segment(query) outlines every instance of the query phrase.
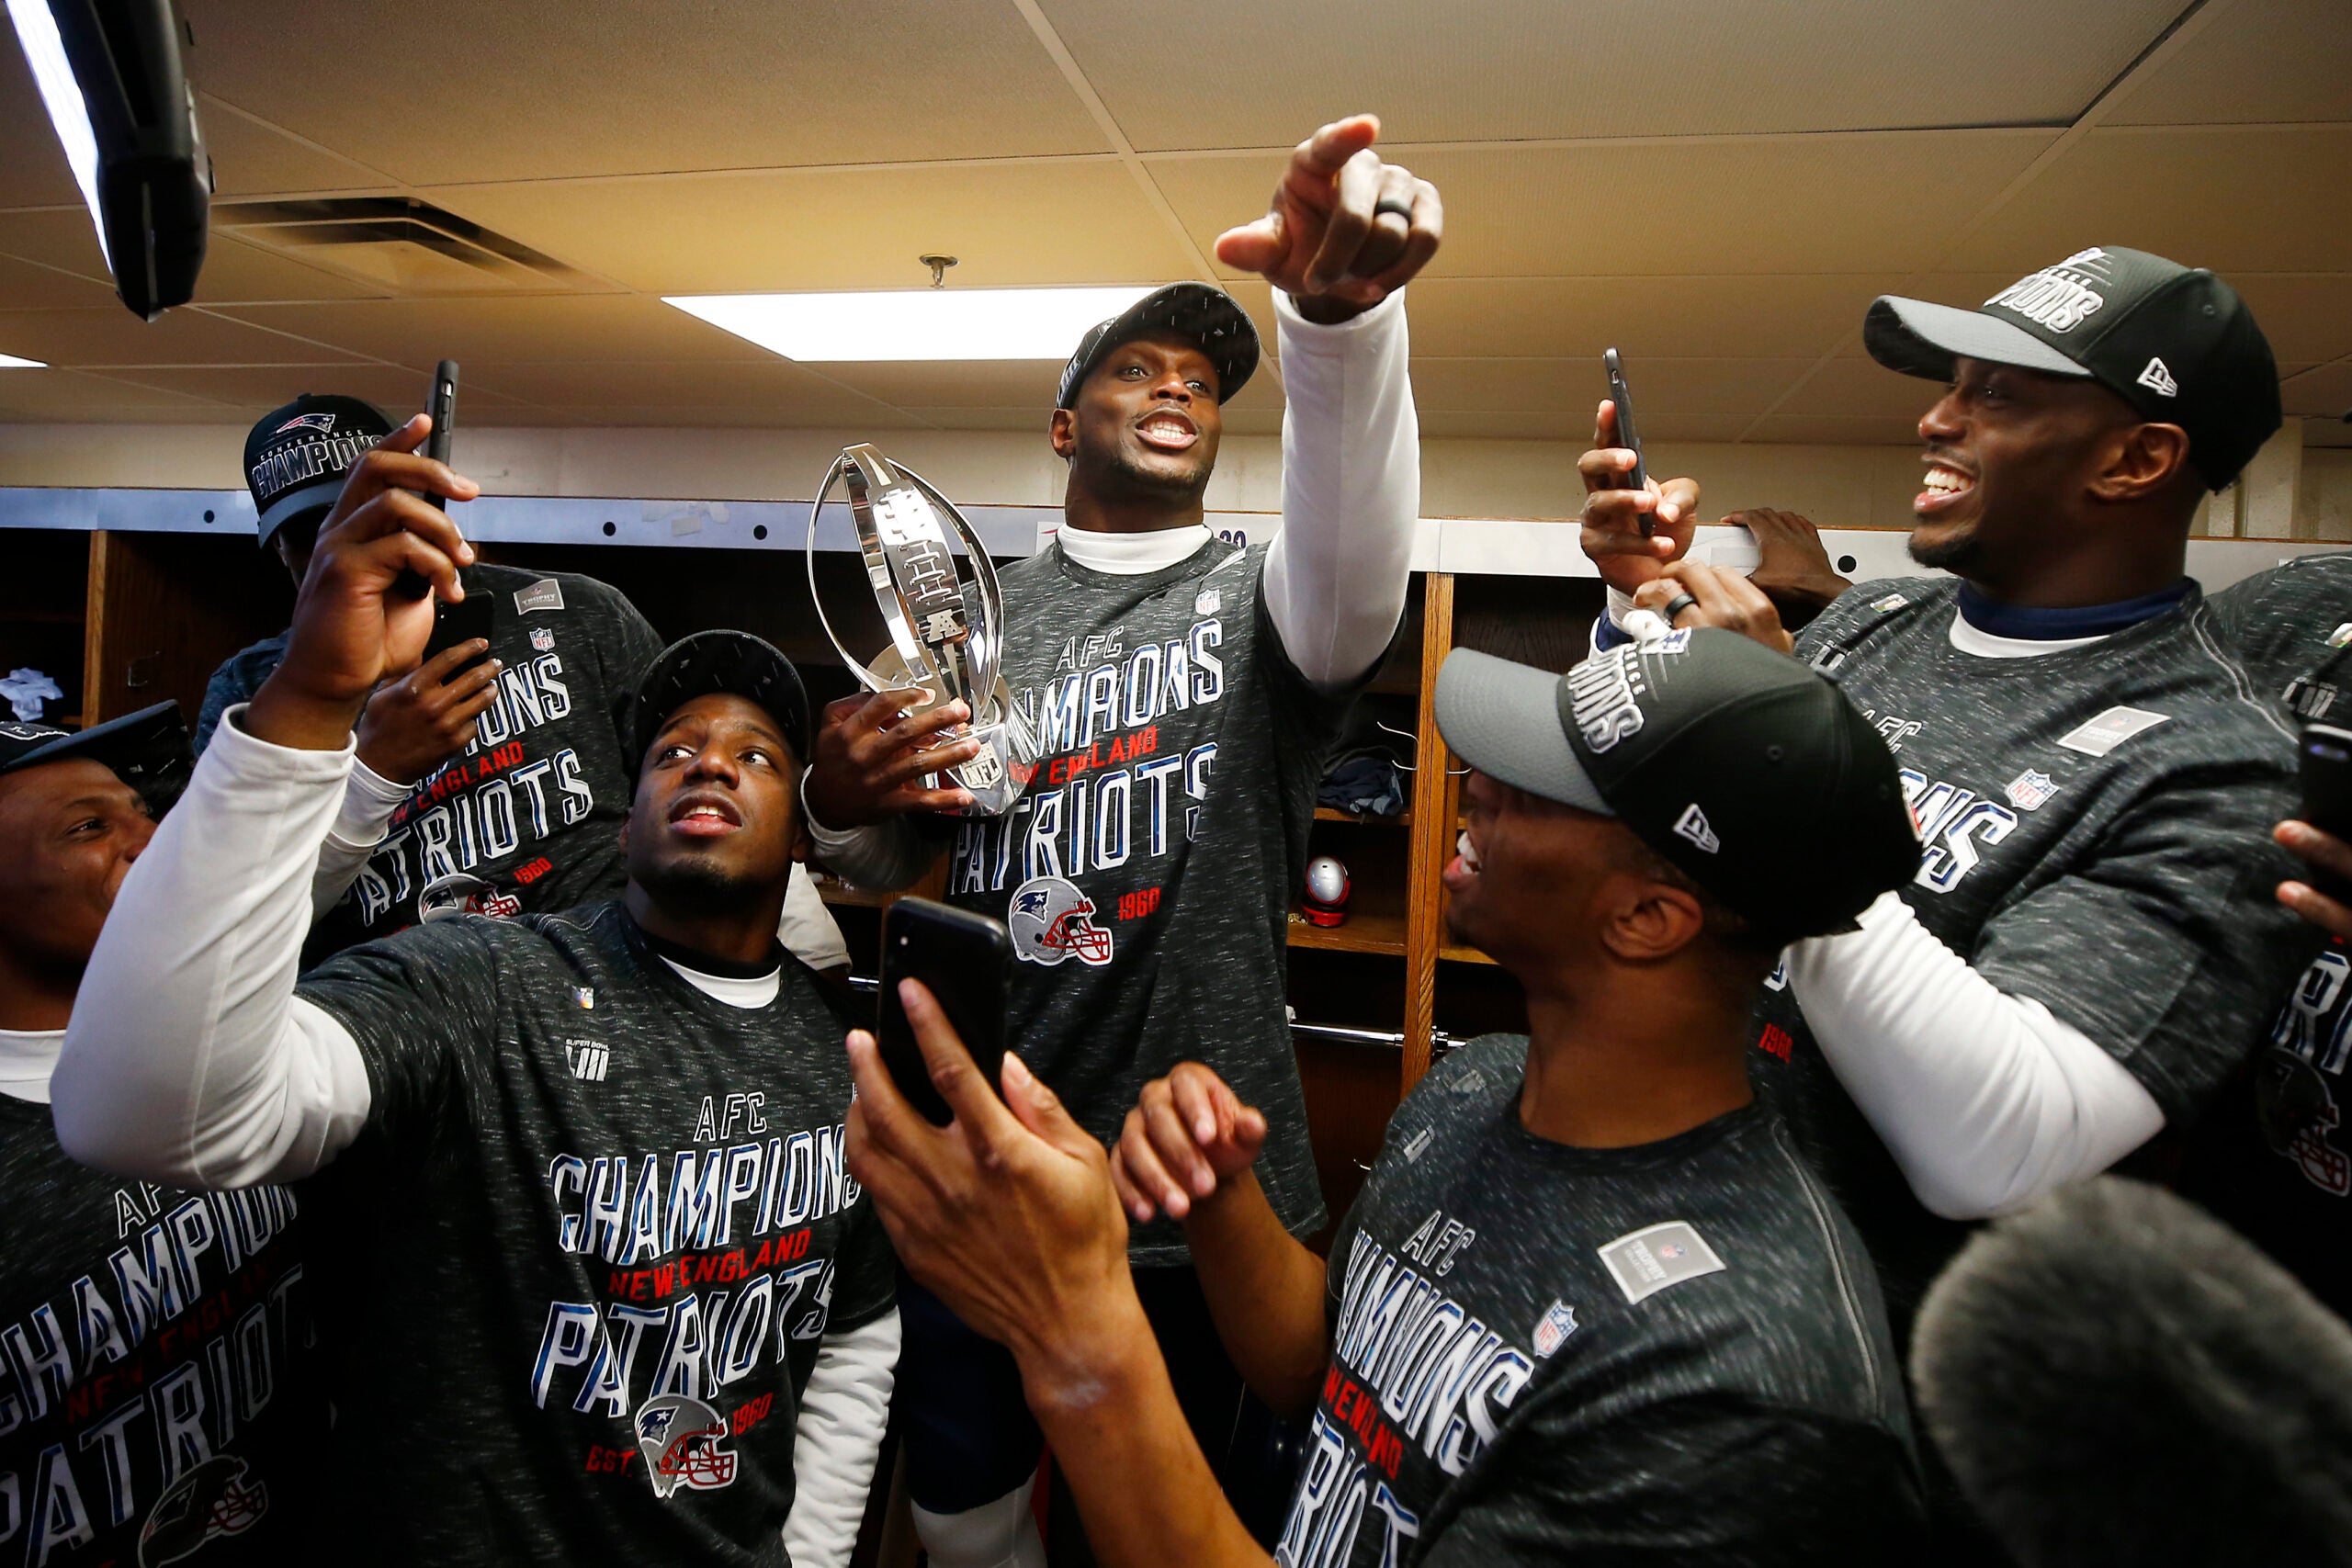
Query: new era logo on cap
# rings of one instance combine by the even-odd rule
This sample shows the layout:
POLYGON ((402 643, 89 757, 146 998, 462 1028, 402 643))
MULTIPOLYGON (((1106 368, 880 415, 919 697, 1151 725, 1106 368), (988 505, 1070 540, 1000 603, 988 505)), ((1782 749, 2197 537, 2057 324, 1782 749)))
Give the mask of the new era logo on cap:
POLYGON ((1687 806, 1673 826, 1672 831, 1707 854, 1717 854, 1721 848, 1720 841, 1710 827, 1706 816, 1698 804, 1694 802, 1687 806))
POLYGON ((2178 385, 2161 357, 2151 357, 2136 379, 2138 384, 2150 389, 2164 397, 2172 398, 2177 396, 2178 385))

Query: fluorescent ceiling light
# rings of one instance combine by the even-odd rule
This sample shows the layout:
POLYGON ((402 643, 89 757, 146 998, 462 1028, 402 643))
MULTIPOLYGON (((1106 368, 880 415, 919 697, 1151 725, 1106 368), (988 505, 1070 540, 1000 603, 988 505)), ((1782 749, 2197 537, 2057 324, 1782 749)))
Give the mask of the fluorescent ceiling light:
POLYGON ((789 359, 807 362, 859 362, 964 360, 1065 360, 1087 330, 1146 296, 1149 287, 990 289, 933 288, 869 292, 664 297, 665 302, 789 359))
POLYGON ((47 368, 47 363, 11 355, 0 353, 0 369, 27 368, 47 368))
MULTIPOLYGON (((45 0, 6 0, 7 7, 40 93, 89 210, 103 254, 107 251, 105 225, 99 211, 97 187, 98 156, 96 137, 83 94, 72 72, 55 20, 45 0)), ((111 272, 110 254, 106 257, 111 272)))

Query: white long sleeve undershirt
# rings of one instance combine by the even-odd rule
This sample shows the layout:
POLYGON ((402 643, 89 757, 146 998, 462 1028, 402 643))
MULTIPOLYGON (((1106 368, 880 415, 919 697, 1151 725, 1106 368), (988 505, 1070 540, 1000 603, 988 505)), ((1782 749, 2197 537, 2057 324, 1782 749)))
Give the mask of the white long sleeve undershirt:
POLYGON ((2148 1090, 2095 1041, 2055 1018, 2041 1001, 2003 993, 1923 926, 1898 893, 1889 892, 1862 915, 1860 931, 1797 942, 1786 954, 1791 989, 1832 1071, 1897 1161, 1922 1205, 1945 1218, 1970 1219, 2002 1213, 2103 1170, 2162 1130, 2165 1117, 2148 1090))
POLYGON ((793 1459, 795 1501, 782 1529, 794 1568, 846 1568, 856 1543, 886 1428, 901 1337, 899 1316, 895 1309, 854 1329, 825 1335, 798 1404, 793 1459))
MULTIPOLYGON (((1284 292, 1274 297, 1284 397, 1283 524, 1265 557, 1263 587, 1269 616, 1287 657, 1308 682, 1334 691, 1361 679, 1384 654, 1403 613, 1420 499, 1418 421, 1409 381, 1409 337, 1403 290, 1343 323, 1306 321, 1284 292)), ((808 818, 819 860, 856 884, 876 888, 905 887, 926 870, 932 854, 903 818, 842 830, 831 828, 808 818)), ((1080 565, 1112 575, 1137 575, 1171 567, 1208 545, 1214 536, 1204 525, 1138 535, 1121 535, 1064 527, 1056 536, 1064 553, 1080 565)))

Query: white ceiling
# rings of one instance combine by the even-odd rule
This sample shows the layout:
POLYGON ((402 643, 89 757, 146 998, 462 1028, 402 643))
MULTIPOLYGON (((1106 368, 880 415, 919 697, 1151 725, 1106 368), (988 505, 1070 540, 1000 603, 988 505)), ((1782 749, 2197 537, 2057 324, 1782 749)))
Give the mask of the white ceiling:
MULTIPOLYGON (((1364 107, 1383 114, 1388 151, 1444 190, 1449 241, 1412 298, 1416 385, 1429 434, 1559 440, 1587 434, 1603 345, 1625 351, 1652 435, 1684 440, 1909 443, 1924 389, 1861 358, 1858 325, 1871 298, 1893 289, 1963 303, 2089 243, 2132 244, 2222 272, 2250 300, 2278 350, 2288 403, 2313 442, 2352 444, 2352 4, 2338 0, 1195 0, 1181 16, 1103 0, 821 0, 726 7, 612 0, 342 0, 323 28, 254 0, 183 0, 197 41, 188 62, 226 201, 345 194, 418 197, 570 268, 531 289, 391 286, 217 232, 196 304, 143 325, 115 302, 66 168, 14 47, 0 47, 0 349, 57 368, 0 372, 0 421, 243 423, 301 390, 349 390, 396 409, 415 404, 437 357, 464 362, 468 423, 1024 429, 1043 424, 1050 365, 793 366, 659 303, 660 293, 917 287, 922 251, 959 255, 949 287, 1135 282, 1211 276, 1214 235, 1259 211, 1290 143, 1326 118, 1364 107)), ((1276 428, 1279 380, 1261 376, 1232 411, 1238 429, 1276 428)), ((1236 289, 1264 321, 1266 289, 1242 281, 1236 289)))

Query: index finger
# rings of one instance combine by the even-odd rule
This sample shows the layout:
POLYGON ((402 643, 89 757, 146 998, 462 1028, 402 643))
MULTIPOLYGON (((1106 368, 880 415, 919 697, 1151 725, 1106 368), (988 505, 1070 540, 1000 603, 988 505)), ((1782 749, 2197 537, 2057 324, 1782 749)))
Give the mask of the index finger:
POLYGON ((1324 125, 1299 146, 1293 158, 1294 170, 1308 171, 1325 177, 1334 176, 1354 154, 1373 145, 1378 137, 1380 126, 1376 115, 1358 114, 1324 125))
POLYGON ((933 1084, 951 1109, 953 1118, 975 1141, 993 1145, 1023 1130, 978 1069, 968 1049, 955 1032, 933 994, 921 981, 910 978, 899 981, 899 998, 933 1084))
POLYGON ((856 1109, 862 1110, 870 1138, 877 1146, 896 1157, 900 1151, 919 1146, 924 1138, 940 1136, 939 1131, 909 1104, 881 1060, 876 1037, 865 1030, 854 1030, 844 1041, 856 1089, 856 1109))
POLYGON ((423 664, 415 673, 420 684, 444 682, 459 666, 487 651, 487 641, 479 637, 461 641, 446 649, 423 664))

